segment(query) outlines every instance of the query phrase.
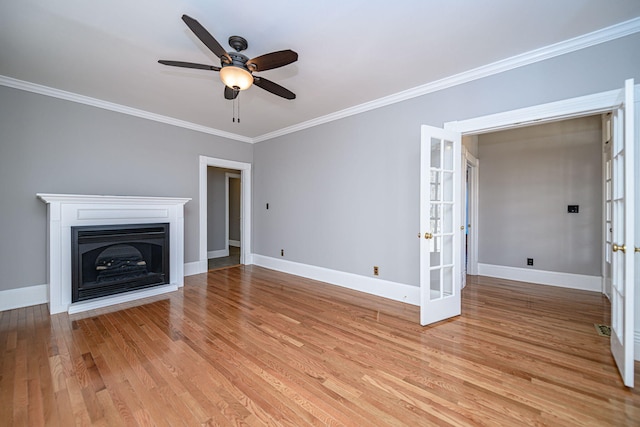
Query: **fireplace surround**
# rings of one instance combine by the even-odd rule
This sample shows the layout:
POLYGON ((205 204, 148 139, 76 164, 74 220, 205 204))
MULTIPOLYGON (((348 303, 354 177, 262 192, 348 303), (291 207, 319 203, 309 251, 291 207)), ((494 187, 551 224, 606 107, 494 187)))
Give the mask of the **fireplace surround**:
MULTIPOLYGON (((47 204, 47 277, 50 315, 66 311, 71 314, 168 292, 174 291, 183 285, 184 273, 184 205, 191 199, 186 198, 119 196, 50 194, 39 193, 38 197, 47 204), (72 227, 112 227, 116 229, 136 225, 154 225, 167 223, 168 233, 168 267, 162 284, 158 283, 151 287, 143 286, 135 290, 127 290, 108 296, 102 296, 86 300, 73 301, 72 276, 72 227)), ((145 249, 139 246, 138 250, 142 253, 145 249)))

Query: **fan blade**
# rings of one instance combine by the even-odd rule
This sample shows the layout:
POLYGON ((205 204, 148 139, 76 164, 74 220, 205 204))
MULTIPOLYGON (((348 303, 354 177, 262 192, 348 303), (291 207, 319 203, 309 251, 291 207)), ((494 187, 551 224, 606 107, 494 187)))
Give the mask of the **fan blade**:
POLYGON ((182 19, 195 35, 217 56, 226 63, 231 63, 231 58, 226 51, 210 33, 196 20, 186 15, 182 15, 182 19))
POLYGON ((234 89, 227 87, 229 86, 225 86, 224 91, 224 95, 225 99, 231 100, 235 99, 238 96, 239 92, 238 90, 232 90, 234 89))
POLYGON ((220 67, 210 65, 179 61, 163 60, 159 60, 158 62, 165 65, 172 66, 187 68, 207 70, 215 71, 219 71, 220 67))
POLYGON ((287 89, 271 81, 261 77, 253 76, 255 85, 267 91, 286 99, 292 100, 296 98, 295 94, 287 89))
POLYGON ((298 60, 298 54, 291 50, 284 50, 270 53, 248 60, 246 64, 252 71, 263 71, 284 66, 294 62, 298 60))

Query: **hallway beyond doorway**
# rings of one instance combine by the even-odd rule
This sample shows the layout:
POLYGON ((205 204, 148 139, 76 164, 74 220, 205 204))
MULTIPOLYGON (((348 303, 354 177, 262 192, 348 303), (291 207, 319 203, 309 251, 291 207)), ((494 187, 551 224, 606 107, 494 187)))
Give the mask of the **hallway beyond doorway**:
POLYGON ((208 270, 214 270, 231 266, 240 265, 240 247, 233 246, 229 246, 229 255, 225 257, 215 258, 208 259, 208 270))

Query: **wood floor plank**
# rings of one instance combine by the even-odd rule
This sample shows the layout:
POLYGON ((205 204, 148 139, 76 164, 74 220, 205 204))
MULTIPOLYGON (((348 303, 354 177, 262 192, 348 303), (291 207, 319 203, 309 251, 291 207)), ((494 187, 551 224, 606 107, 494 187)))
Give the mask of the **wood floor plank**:
MULTIPOLYGON (((282 426, 324 425, 347 426, 497 425, 602 426, 640 426, 640 392, 623 386, 609 350, 609 340, 597 335, 593 323, 608 323, 611 309, 606 298, 597 293, 471 276, 462 295, 462 316, 421 328, 417 307, 257 267, 239 266, 185 278, 185 286, 177 292, 76 315, 48 315, 46 305, 0 312, 0 420, 2 425, 187 426, 195 425, 282 426)), ((640 364, 636 363, 636 383, 640 385, 640 364)))

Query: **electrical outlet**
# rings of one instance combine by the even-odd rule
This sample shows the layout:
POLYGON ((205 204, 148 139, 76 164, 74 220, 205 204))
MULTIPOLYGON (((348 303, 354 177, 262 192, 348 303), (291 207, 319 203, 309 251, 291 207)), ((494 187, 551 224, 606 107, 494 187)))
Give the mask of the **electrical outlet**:
POLYGON ((533 258, 527 258, 527 264, 528 266, 532 266, 534 265, 534 261, 533 258))
POLYGON ((378 266, 374 266, 373 269, 373 274, 376 276, 380 275, 379 274, 379 268, 378 266))
POLYGON ((281 249, 280 254, 282 256, 284 256, 284 249, 281 249))

